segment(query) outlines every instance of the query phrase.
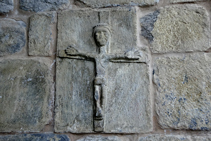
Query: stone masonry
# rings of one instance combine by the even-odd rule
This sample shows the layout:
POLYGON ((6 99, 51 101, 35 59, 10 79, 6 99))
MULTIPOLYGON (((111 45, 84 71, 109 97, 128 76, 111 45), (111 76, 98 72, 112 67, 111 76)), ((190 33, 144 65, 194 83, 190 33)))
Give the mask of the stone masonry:
POLYGON ((211 141, 211 30, 211 0, 205 0, 83 0, 0 0, 0 136, 0 141, 211 141))

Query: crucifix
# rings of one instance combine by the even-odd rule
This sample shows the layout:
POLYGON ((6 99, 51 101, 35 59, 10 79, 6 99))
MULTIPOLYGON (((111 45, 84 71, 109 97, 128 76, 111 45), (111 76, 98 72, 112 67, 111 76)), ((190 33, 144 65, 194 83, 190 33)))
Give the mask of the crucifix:
POLYGON ((96 53, 89 53, 77 50, 75 46, 70 46, 68 47, 64 50, 59 51, 59 57, 62 58, 77 59, 82 60, 93 61, 95 64, 95 73, 96 71, 94 82, 94 95, 93 93, 94 101, 94 110, 93 121, 94 121, 93 125, 94 129, 92 129, 96 132, 103 132, 104 130, 104 107, 105 103, 103 103, 103 99, 105 98, 107 90, 106 89, 106 69, 109 62, 118 63, 138 63, 143 62, 140 60, 140 56, 134 54, 134 52, 130 51, 129 52, 125 52, 125 54, 114 54, 108 53, 109 48, 110 46, 111 30, 108 24, 102 23, 99 24, 93 27, 93 36, 96 46, 96 53))

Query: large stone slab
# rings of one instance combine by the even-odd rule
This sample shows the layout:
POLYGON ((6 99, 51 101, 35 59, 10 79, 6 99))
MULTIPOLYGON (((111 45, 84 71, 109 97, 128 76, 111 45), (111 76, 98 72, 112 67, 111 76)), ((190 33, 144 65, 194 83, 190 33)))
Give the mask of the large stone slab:
MULTIPOLYGON (((121 137, 113 136, 107 136, 109 137, 101 136, 89 136, 76 140, 79 141, 123 141, 123 139, 119 138, 121 137)), ((126 139, 125 139, 124 141, 130 141, 126 139)))
POLYGON ((134 1, 128 0, 105 0, 107 1, 103 0, 77 0, 79 4, 81 3, 83 5, 91 7, 98 7, 96 8, 103 7, 119 6, 125 5, 138 6, 146 6, 153 5, 157 2, 160 2, 157 0, 132 0, 134 1))
POLYGON ((57 59, 56 85, 56 91, 57 89, 56 98, 56 106, 55 129, 56 132, 61 132, 68 131, 78 133, 92 132, 93 130, 93 91, 94 69, 94 63, 89 61, 74 60, 68 59, 57 59))
POLYGON ((24 22, 20 21, 16 21, 12 19, 5 18, 0 20, 0 56, 3 56, 13 54, 20 51, 25 45, 26 43, 26 26, 24 22))
POLYGON ((189 4, 190 5, 181 5, 169 6, 162 8, 159 10, 160 14, 158 16, 157 20, 154 24, 154 28, 152 32, 153 37, 154 37, 152 45, 152 52, 155 53, 178 52, 199 51, 203 51, 207 50, 210 46, 209 47, 210 33, 210 26, 209 17, 207 11, 202 7, 197 5, 193 5, 189 4))
POLYGON ((140 136, 139 141, 191 141, 190 137, 186 136, 174 135, 148 135, 150 136, 141 137, 140 136))
POLYGON ((48 122, 49 122, 51 113, 50 110, 50 88, 51 80, 49 77, 49 67, 44 64, 34 60, 23 60, 18 59, 14 60, 5 60, 0 62, 0 108, 0 114, 1 112, 0 121, 0 132, 12 132, 10 131, 18 132, 22 131, 29 132, 34 132, 41 131, 48 122))
POLYGON ((14 9, 14 4, 13 0, 0 0, 0 13, 4 13, 3 14, 7 13, 12 10, 14 9))
POLYGON ((49 11, 61 9, 64 7, 65 7, 69 4, 69 0, 46 0, 48 1, 44 0, 20 0, 19 2, 20 8, 21 10, 28 11, 38 12, 49 11))
POLYGON ((211 111, 210 93, 211 91, 211 68, 210 64, 211 60, 211 54, 197 53, 192 54, 187 54, 182 56, 168 57, 159 57, 155 59, 154 68, 154 82, 156 85, 157 90, 156 99, 156 109, 160 125, 164 128, 182 129, 201 130, 211 130, 211 111))
POLYGON ((53 26, 53 24, 55 24, 57 16, 56 17, 56 12, 52 12, 50 13, 46 13, 36 14, 30 17, 29 37, 29 55, 40 56, 51 56, 53 53, 53 46, 54 42, 52 34, 53 26))
POLYGON ((93 36, 93 28, 101 23, 109 24, 112 34, 111 36, 110 47, 108 50, 109 53, 124 53, 130 50, 137 48, 136 45, 137 38, 136 33, 137 33, 136 24, 137 26, 136 19, 136 12, 134 8, 130 9, 119 9, 115 10, 113 9, 106 11, 79 10, 64 11, 58 14, 58 51, 63 50, 70 46, 72 46, 79 50, 90 52, 96 52, 97 48, 93 36))
POLYGON ((105 121, 105 132, 131 133, 138 133, 143 132, 150 131, 152 127, 152 121, 151 117, 152 115, 150 101, 150 96, 148 88, 149 88, 149 79, 147 66, 146 64, 126 63, 110 63, 108 67, 107 76, 108 76, 107 81, 107 85, 108 91, 106 96, 105 121))
POLYGON ((70 139, 65 135, 48 134, 47 134, 22 134, 18 135, 10 135, 0 136, 0 141, 70 141, 70 139))

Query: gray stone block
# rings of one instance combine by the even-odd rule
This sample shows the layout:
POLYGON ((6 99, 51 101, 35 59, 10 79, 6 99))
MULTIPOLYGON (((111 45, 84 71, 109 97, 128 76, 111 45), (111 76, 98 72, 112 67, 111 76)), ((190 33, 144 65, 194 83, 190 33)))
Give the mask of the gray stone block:
POLYGON ((154 37, 151 48, 153 53, 179 52, 201 51, 205 51, 209 49, 210 47, 209 40, 210 42, 210 23, 208 14, 206 10, 201 6, 190 4, 188 5, 181 5, 169 6, 159 9, 160 13, 158 17, 156 22, 154 24, 154 28, 152 32, 153 37, 154 37))
POLYGON ((0 20, 0 56, 3 56, 13 54, 20 51, 25 45, 26 43, 26 26, 24 22, 20 21, 16 21, 12 19, 9 19, 5 18, 0 20))
POLYGON ((65 135, 48 134, 47 134, 22 134, 18 135, 8 135, 2 136, 1 134, 0 138, 0 141, 70 141, 70 139, 65 135))
POLYGON ((51 113, 50 108, 50 99, 51 79, 49 76, 49 70, 48 66, 44 64, 34 60, 21 60, 17 59, 15 60, 5 60, 0 62, 0 108, 0 114, 1 112, 0 121, 0 132, 12 132, 10 131, 18 132, 22 131, 29 132, 36 132, 41 131, 48 122, 49 122, 51 113))
POLYGON ((161 57, 155 58, 154 69, 154 82, 156 85, 157 90, 156 99, 156 109, 160 125, 164 128, 182 129, 201 130, 210 130, 211 128, 210 118, 211 112, 210 92, 211 90, 210 84, 211 80, 211 68, 210 64, 211 60, 211 54, 197 53, 180 56, 170 57, 161 57))
POLYGON ((190 137, 188 136, 173 135, 147 135, 149 136, 141 137, 140 136, 139 141, 191 141, 190 137))
MULTIPOLYGON (((122 139, 116 136, 110 136, 106 137, 102 136, 89 136, 82 138, 75 141, 123 141, 122 139)), ((125 141, 127 140, 123 140, 125 141)))
POLYGON ((53 24, 55 24, 57 16, 56 17, 56 12, 52 12, 50 13, 46 13, 36 14, 30 17, 29 37, 29 55, 38 56, 49 56, 53 55, 53 48, 54 42, 52 34, 53 26, 53 24))
POLYGON ((41 12, 45 11, 49 11, 61 9, 69 4, 69 0, 21 0, 19 1, 20 9, 21 9, 25 11, 41 12))
POLYGON ((98 7, 96 8, 103 7, 119 6, 127 5, 134 6, 147 6, 157 4, 155 3, 159 1, 155 0, 132 0, 134 1, 128 0, 77 0, 76 2, 80 3, 79 4, 80 6, 80 4, 91 7, 98 7))
POLYGON ((0 0, 0 15, 2 13, 3 14, 8 13, 8 12, 13 10, 14 8, 14 4, 13 0, 0 0))

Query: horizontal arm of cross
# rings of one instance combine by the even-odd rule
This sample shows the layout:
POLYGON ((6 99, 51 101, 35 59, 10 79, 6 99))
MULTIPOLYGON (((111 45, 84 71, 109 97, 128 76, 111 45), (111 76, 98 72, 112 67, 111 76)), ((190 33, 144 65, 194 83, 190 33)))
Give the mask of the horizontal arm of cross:
POLYGON ((110 62, 119 63, 141 63, 142 62, 138 56, 129 56, 121 54, 112 54, 108 55, 108 58, 110 62))
POLYGON ((59 52, 58 56, 62 58, 78 59, 81 60, 92 60, 96 58, 97 57, 93 54, 89 53, 84 54, 86 53, 73 52, 66 50, 63 50, 59 51, 59 52))

